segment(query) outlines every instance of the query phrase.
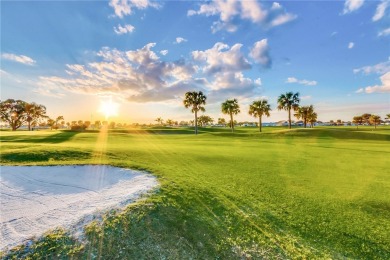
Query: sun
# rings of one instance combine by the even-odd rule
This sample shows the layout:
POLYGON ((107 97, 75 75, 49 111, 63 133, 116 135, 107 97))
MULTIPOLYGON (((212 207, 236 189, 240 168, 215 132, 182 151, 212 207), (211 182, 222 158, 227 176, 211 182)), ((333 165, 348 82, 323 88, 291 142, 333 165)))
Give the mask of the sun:
POLYGON ((102 101, 99 108, 99 112, 103 113, 105 115, 106 119, 113 116, 117 116, 118 115, 118 111, 119 105, 116 103, 112 102, 111 98, 110 100, 106 101, 102 101))

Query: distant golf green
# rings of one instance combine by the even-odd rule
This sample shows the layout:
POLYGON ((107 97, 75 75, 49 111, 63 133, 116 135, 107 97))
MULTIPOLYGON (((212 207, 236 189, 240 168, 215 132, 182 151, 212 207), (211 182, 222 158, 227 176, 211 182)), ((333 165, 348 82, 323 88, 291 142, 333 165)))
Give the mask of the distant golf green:
POLYGON ((280 127, 263 127, 263 133, 259 133, 257 128, 237 128, 233 135, 227 128, 200 128, 197 137, 190 128, 141 128, 95 132, 43 131, 1 131, 1 165, 105 164, 147 170, 157 176, 161 186, 155 193, 120 213, 112 212, 105 217, 103 222, 94 222, 86 227, 86 240, 82 243, 71 239, 64 230, 54 231, 38 241, 27 250, 20 246, 6 255, 1 255, 6 259, 28 258, 137 259, 173 259, 316 258, 390 259, 390 126, 381 126, 373 132, 373 127, 330 127, 286 130, 280 127))

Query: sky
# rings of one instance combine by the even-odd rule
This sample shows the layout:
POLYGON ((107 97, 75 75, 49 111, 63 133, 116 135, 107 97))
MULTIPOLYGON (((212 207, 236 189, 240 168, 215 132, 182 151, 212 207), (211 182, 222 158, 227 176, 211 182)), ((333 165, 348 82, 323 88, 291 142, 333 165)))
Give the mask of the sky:
POLYGON ((288 119, 287 111, 277 111, 277 97, 289 91, 300 93, 301 105, 313 105, 320 121, 338 120, 351 121, 353 116, 369 113, 380 115, 383 119, 390 111, 390 1, 347 0, 343 1, 240 1, 236 0, 184 1, 121 0, 99 1, 1 1, 0 3, 1 13, 1 54, 0 58, 1 100, 12 98, 45 105, 49 116, 54 117, 64 115, 65 121, 82 120, 104 120, 104 114, 99 109, 102 103, 110 101, 118 105, 118 114, 111 116, 110 121, 133 123, 152 123, 158 117, 180 121, 194 119, 191 111, 183 106, 183 99, 186 91, 201 91, 207 96, 205 116, 229 118, 221 113, 221 103, 228 99, 237 98, 242 112, 236 116, 237 121, 257 121, 248 114, 248 107, 254 100, 267 99, 271 105, 271 117, 262 119, 264 123, 288 119))

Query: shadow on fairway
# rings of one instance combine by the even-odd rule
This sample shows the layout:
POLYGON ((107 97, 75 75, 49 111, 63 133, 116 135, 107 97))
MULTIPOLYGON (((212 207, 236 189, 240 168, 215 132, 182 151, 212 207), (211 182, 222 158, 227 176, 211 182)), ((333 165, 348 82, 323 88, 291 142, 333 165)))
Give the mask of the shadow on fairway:
POLYGON ((1 138, 1 142, 11 142, 32 143, 45 143, 56 144, 61 143, 67 141, 71 139, 80 132, 70 131, 62 131, 60 132, 52 135, 41 137, 43 136, 32 136, 28 135, 18 136, 4 136, 1 138))

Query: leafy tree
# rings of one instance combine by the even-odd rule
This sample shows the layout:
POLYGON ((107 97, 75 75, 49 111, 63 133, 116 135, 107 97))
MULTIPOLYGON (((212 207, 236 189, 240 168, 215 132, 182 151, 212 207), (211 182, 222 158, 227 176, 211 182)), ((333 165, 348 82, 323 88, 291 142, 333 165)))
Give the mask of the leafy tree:
POLYGON ((371 115, 369 121, 370 119, 370 123, 373 124, 374 124, 376 130, 376 126, 380 123, 381 119, 381 117, 377 115, 371 115))
POLYGON ((163 123, 163 119, 160 117, 158 117, 155 121, 160 125, 164 124, 163 123))
POLYGON ((388 114, 386 114, 386 119, 390 119, 390 113, 388 114))
POLYGON ((203 115, 199 117, 198 120, 198 121, 201 126, 206 126, 204 125, 212 124, 214 120, 214 119, 209 116, 205 115, 203 115))
POLYGON ((221 104, 223 105, 221 107, 223 113, 226 114, 230 115, 230 126, 232 130, 233 133, 234 131, 234 124, 233 115, 238 115, 236 114, 240 113, 240 110, 237 99, 230 99, 232 100, 227 100, 221 104))
POLYGON ((253 102, 249 107, 249 115, 260 118, 259 119, 259 131, 262 132, 262 116, 264 115, 268 117, 270 116, 269 110, 270 112, 271 110, 270 105, 267 100, 259 100, 257 101, 253 101, 253 102))
POLYGON ((366 124, 371 125, 370 119, 371 115, 372 114, 366 113, 362 115, 363 120, 363 124, 366 124))
POLYGON ((83 125, 85 126, 85 129, 89 127, 90 127, 91 123, 90 121, 84 121, 83 125))
POLYGON ((189 122, 185 121, 180 121, 179 125, 182 126, 190 125, 189 124, 189 122))
POLYGON ((114 122, 110 122, 109 127, 109 128, 114 129, 116 125, 116 123, 114 122))
POLYGON ((64 117, 62 116, 58 116, 55 120, 55 125, 57 129, 58 127, 58 125, 60 120, 64 120, 64 117))
POLYGON ((197 115, 198 111, 206 112, 205 111, 204 104, 205 106, 206 102, 207 97, 200 91, 198 92, 194 91, 192 92, 188 92, 185 94, 185 98, 183 101, 185 108, 191 108, 191 112, 196 114, 195 115, 195 134, 199 133, 198 132, 198 120, 197 115))
POLYGON ((100 129, 101 125, 101 121, 100 120, 96 120, 98 121, 95 121, 94 126, 94 128, 100 129))
POLYGON ((56 121, 54 119, 48 118, 47 123, 47 125, 50 127, 51 131, 54 127, 55 129, 56 121))
POLYGON ((28 124, 28 129, 30 132, 32 124, 33 125, 37 125, 40 118, 47 118, 46 111, 46 107, 42 105, 37 104, 33 102, 31 103, 27 103, 26 101, 25 106, 26 120, 28 124))
POLYGON ((21 100, 7 99, 7 100, 0 102, 0 119, 3 121, 8 123, 12 130, 13 131, 14 131, 22 126, 27 120, 27 113, 26 115, 25 108, 27 103, 26 102, 21 100))
POLYGON ((336 123, 338 126, 343 124, 342 120, 341 119, 337 119, 336 123))
POLYGON ((312 105, 308 106, 302 106, 298 107, 295 114, 293 115, 298 119, 302 119, 304 123, 304 128, 308 127, 307 126, 307 123, 309 115, 313 113, 314 113, 314 109, 312 105))
POLYGON ((226 126, 226 122, 225 118, 218 118, 218 125, 222 125, 226 126))
POLYGON ((308 115, 307 119, 310 124, 311 129, 312 128, 314 127, 314 123, 317 122, 317 116, 318 116, 316 112, 313 111, 313 112, 308 115))
POLYGON ((284 94, 281 94, 278 98, 277 103, 278 101, 278 110, 283 110, 281 109, 288 111, 288 115, 289 129, 291 129, 291 110, 297 111, 296 110, 298 109, 300 100, 299 98, 299 94, 298 92, 294 94, 293 92, 288 92, 284 94))
POLYGON ((361 116, 355 116, 354 118, 353 116, 353 121, 352 121, 356 126, 358 130, 358 125, 362 124, 363 122, 363 117, 361 116))

